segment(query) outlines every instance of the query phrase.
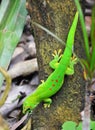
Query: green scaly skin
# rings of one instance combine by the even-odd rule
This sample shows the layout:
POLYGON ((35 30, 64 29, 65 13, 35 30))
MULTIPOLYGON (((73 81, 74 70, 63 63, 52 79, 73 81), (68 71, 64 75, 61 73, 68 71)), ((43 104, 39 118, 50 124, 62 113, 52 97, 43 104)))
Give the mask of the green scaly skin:
POLYGON ((72 51, 74 42, 74 38, 77 24, 78 20, 78 12, 76 12, 73 22, 71 27, 67 38, 66 47, 64 52, 61 57, 60 55, 59 57, 60 51, 58 52, 59 53, 55 52, 54 59, 50 62, 50 66, 54 69, 55 69, 47 79, 44 83, 43 81, 34 92, 35 93, 33 93, 26 97, 26 98, 23 103, 23 113, 30 112, 41 102, 44 101, 45 103, 45 107, 49 107, 52 102, 53 101, 49 98, 53 95, 58 92, 62 85, 64 81, 64 77, 67 73, 67 75, 72 75, 74 72, 74 64, 76 64, 76 58, 72 58, 72 51))

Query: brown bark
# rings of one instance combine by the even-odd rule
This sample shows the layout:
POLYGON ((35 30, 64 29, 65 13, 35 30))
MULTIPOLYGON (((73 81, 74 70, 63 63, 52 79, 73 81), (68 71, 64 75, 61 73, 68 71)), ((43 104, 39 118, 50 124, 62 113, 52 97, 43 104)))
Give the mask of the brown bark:
MULTIPOLYGON (((53 101, 53 102, 50 107, 45 109, 41 103, 34 111, 33 116, 33 130, 56 130, 61 129, 61 126, 64 121, 70 120, 78 122, 80 119, 80 109, 82 108, 83 104, 82 104, 84 97, 84 83, 82 71, 80 64, 75 65, 75 72, 73 76, 66 76, 65 79, 63 86, 59 92, 52 97, 53 101)), ((31 20, 38 23, 42 25, 51 31, 65 41, 70 27, 76 11, 75 5, 73 0, 29 0, 28 9, 31 16, 31 20)), ((34 32, 34 34, 37 50, 37 54, 39 69, 39 74, 40 80, 46 79, 52 71, 53 70, 49 67, 49 63, 53 57, 52 58, 52 54, 54 50, 58 50, 60 48, 64 48, 64 45, 61 44, 51 36, 47 34, 47 33, 37 27, 33 25, 32 24, 32 28, 34 32)), ((84 55, 82 47, 82 39, 80 27, 78 25, 75 42, 75 53, 81 57, 84 55)))

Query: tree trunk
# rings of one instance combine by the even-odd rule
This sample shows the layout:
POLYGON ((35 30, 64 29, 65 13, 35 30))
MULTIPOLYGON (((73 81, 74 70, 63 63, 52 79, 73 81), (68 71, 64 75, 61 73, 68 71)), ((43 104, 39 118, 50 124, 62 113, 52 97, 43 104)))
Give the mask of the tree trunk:
MULTIPOLYGON (((80 120, 80 112, 83 107, 84 95, 85 87, 84 89, 85 83, 83 77, 82 69, 79 63, 75 67, 75 72, 73 76, 66 76, 65 79, 64 83, 60 91, 52 97, 53 102, 52 103, 50 107, 51 108, 44 108, 42 103, 34 110, 33 115, 33 130, 60 130, 62 125, 65 121, 70 120, 77 122, 80 120)), ((31 20, 40 24, 46 28, 51 31, 65 41, 66 41, 67 35, 73 20, 76 10, 73 0, 29 0, 28 7, 29 13, 31 16, 31 20)), ((54 38, 46 33, 46 32, 34 25, 30 26, 32 27, 36 44, 37 50, 37 54, 39 69, 39 76, 40 80, 45 80, 49 75, 52 71, 52 70, 49 66, 49 62, 53 59, 52 54, 54 50, 58 50, 61 48, 62 50, 65 46, 60 43, 54 38)), ((75 43, 74 49, 76 54, 80 57, 84 57, 84 52, 82 46, 82 42, 83 42, 81 34, 80 26, 78 26, 76 34, 75 43)))

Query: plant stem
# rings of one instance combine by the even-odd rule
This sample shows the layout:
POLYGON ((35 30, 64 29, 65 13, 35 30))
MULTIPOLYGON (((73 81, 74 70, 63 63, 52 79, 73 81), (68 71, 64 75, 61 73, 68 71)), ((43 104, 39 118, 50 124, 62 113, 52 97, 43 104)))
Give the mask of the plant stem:
POLYGON ((90 109, 91 103, 88 93, 88 88, 89 82, 87 82, 86 87, 85 100, 85 104, 84 113, 83 126, 83 130, 90 130, 90 109))

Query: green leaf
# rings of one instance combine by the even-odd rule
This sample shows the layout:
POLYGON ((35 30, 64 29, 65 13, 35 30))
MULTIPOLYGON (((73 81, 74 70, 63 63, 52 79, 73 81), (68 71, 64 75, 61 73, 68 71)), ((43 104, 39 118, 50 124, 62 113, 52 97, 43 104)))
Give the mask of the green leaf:
POLYGON ((82 122, 80 122, 76 130, 82 130, 82 122))
POLYGON ((79 0, 74 0, 78 11, 79 12, 79 16, 82 29, 83 34, 84 42, 85 51, 88 63, 90 63, 90 51, 89 44, 88 37, 85 25, 83 13, 80 5, 79 0))
MULTIPOLYGON (((16 47, 19 40, 23 31, 23 29, 27 13, 25 6, 26 2, 26 0, 2 0, 0 8, 0 66, 1 66, 6 69, 7 69, 11 59, 13 53, 15 48, 16 47)), ((2 75, 0 75, 0 86, 2 85, 3 79, 2 75)))
POLYGON ((95 45, 95 5, 92 10, 92 18, 91 31, 91 38, 92 48, 92 50, 95 45))
POLYGON ((94 71, 95 67, 95 7, 94 5, 92 12, 92 19, 91 32, 91 37, 92 51, 91 56, 90 69, 92 71, 94 71))
POLYGON ((62 130, 76 130, 76 126, 77 124, 75 122, 71 121, 66 121, 62 126, 62 130))
POLYGON ((90 124, 90 128, 91 130, 95 130, 95 121, 91 121, 90 124))
POLYGON ((1 23, 1 22, 6 12, 6 8, 7 8, 9 4, 9 0, 6 1, 2 0, 2 2, 0 6, 0 12, 3 12, 1 13, 0 14, 0 25, 1 23))
MULTIPOLYGON (((75 122, 71 121, 66 121, 62 126, 62 130, 82 130, 83 125, 81 121, 77 127, 77 124, 75 122)), ((90 130, 95 130, 95 121, 90 121, 90 130)))

